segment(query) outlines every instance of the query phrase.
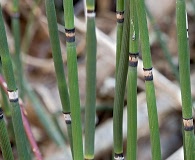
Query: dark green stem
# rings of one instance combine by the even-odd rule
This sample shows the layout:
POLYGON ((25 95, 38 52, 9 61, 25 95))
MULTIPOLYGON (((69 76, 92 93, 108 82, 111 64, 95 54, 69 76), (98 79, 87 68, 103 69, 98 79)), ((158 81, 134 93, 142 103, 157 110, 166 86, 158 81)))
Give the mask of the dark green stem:
POLYGON ((152 66, 151 56, 149 38, 147 24, 145 8, 144 0, 137 0, 136 3, 138 20, 138 24, 140 33, 140 38, 142 54, 143 64, 146 92, 146 96, 148 112, 149 126, 150 130, 150 134, 152 153, 152 160, 161 160, 161 156, 160 139, 159 131, 158 120, 157 110, 156 103, 155 90, 153 81, 152 66))

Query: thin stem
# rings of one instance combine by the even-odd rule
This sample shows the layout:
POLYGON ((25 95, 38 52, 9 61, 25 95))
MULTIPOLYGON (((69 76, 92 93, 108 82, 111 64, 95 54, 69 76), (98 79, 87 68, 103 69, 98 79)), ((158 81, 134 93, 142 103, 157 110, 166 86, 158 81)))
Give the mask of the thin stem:
POLYGON ((70 106, 72 121, 72 128, 73 144, 74 156, 74 160, 81 160, 84 158, 83 155, 83 151, 82 132, 81 117, 80 112, 81 114, 80 105, 79 87, 78 84, 78 76, 77 57, 76 52, 75 35, 74 20, 73 1, 71 0, 63 0, 64 10, 65 30, 66 41, 67 51, 67 57, 68 75, 68 79, 70 98, 70 106))
POLYGON ((117 0, 116 8, 116 12, 117 26, 117 38, 116 36, 117 41, 116 44, 117 42, 116 47, 116 76, 117 74, 118 68, 120 56, 121 49, 122 35, 123 31, 124 15, 124 0, 117 0))
POLYGON ((137 68, 139 52, 139 32, 138 27, 137 16, 135 0, 130 0, 130 38, 129 57, 129 65, 128 74, 127 93, 127 115, 128 119, 127 124, 127 160, 135 160, 137 156, 137 68))
POLYGON ((175 77, 179 83, 179 73, 177 68, 174 64, 172 60, 171 54, 168 49, 166 45, 166 42, 163 40, 162 35, 162 34, 159 27, 154 18, 147 7, 148 6, 145 6, 146 12, 151 23, 152 24, 155 31, 155 32, 157 39, 159 42, 163 51, 164 55, 168 62, 170 67, 171 68, 173 73, 175 76, 175 77))
POLYGON ((19 160, 27 160, 31 159, 30 154, 28 150, 27 144, 25 136, 26 136, 24 130, 20 109, 18 101, 18 97, 16 84, 15 82, 12 64, 8 47, 6 34, 4 25, 3 20, 1 6, 0 9, 0 40, 1 38, 0 47, 0 54, 2 62, 2 66, 3 70, 7 83, 9 94, 10 95, 9 98, 11 106, 13 123, 14 131, 16 140, 16 144, 19 158, 21 159, 19 160))
POLYGON ((86 43, 87 56, 86 63, 86 99, 85 118, 85 159, 89 160, 93 160, 94 158, 94 148, 95 126, 96 98, 96 47, 97 49, 96 43, 95 20, 95 1, 93 0, 88 0, 86 1, 87 11, 87 24, 86 43))
POLYGON ((118 159, 116 158, 124 159, 123 152, 123 147, 122 126, 123 112, 124 98, 126 82, 128 67, 128 59, 129 53, 128 55, 129 47, 128 49, 129 43, 129 28, 130 24, 129 15, 130 15, 129 11, 130 7, 129 0, 127 0, 125 6, 124 22, 122 39, 121 48, 120 58, 119 62, 118 71, 116 79, 115 94, 114 104, 113 113, 113 124, 114 144, 114 148, 115 158, 118 159))
POLYGON ((23 81, 23 68, 21 60, 20 47, 20 23, 19 19, 20 15, 19 10, 19 1, 17 0, 13 0, 13 4, 12 11, 13 11, 12 16, 12 28, 14 40, 15 56, 15 64, 17 69, 16 72, 16 80, 18 84, 20 92, 20 94, 19 92, 21 98, 23 99, 24 94, 23 81))
POLYGON ((14 158, 12 152, 10 141, 8 136, 8 132, 7 131, 5 122, 3 116, 4 118, 3 113, 3 111, 0 107, 0 144, 3 157, 4 160, 14 160, 14 158))
POLYGON ((177 0, 176 2, 176 6, 177 26, 177 35, 178 45, 179 63, 180 83, 181 90, 182 104, 182 111, 184 130, 184 155, 186 156, 186 160, 193 160, 195 157, 193 150, 194 150, 194 130, 192 114, 192 104, 190 82, 190 60, 189 53, 188 34, 187 21, 185 1, 183 0, 177 0))
POLYGON ((153 81, 152 66, 151 56, 149 40, 147 24, 144 0, 139 0, 137 1, 136 2, 137 12, 138 20, 138 24, 140 33, 141 47, 142 52, 143 66, 145 82, 146 92, 146 96, 148 112, 149 126, 150 130, 150 134, 152 153, 152 159, 155 160, 160 160, 161 158, 160 139, 158 121, 158 117, 157 112, 156 101, 154 85, 153 81))
POLYGON ((49 31, 50 37, 51 46, 52 50, 52 54, 54 62, 55 69, 58 87, 59 92, 62 105, 63 112, 65 117, 65 120, 67 125, 68 133, 70 141, 70 145, 73 153, 72 144, 72 128, 70 114, 70 104, 68 91, 65 77, 63 64, 61 51, 60 46, 59 36, 58 35, 57 22, 55 10, 54 1, 48 0, 46 0, 46 11, 48 22, 49 31))

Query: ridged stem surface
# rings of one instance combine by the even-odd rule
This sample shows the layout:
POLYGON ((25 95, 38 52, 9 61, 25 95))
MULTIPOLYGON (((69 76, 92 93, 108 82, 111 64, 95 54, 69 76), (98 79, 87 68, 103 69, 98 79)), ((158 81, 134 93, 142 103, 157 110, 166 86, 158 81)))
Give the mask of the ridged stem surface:
POLYGON ((137 18, 137 14, 136 9, 135 0, 130 0, 130 32, 129 59, 128 77, 127 88, 127 119, 128 117, 127 126, 127 160, 133 160, 137 159, 137 69, 139 50, 139 34, 137 18))
POLYGON ((183 0, 177 0, 176 2, 176 6, 177 26, 177 38, 178 44, 179 64, 180 84, 181 89, 182 105, 182 111, 184 130, 184 151, 185 159, 188 160, 194 160, 195 157, 194 152, 194 130, 192 114, 192 104, 190 82, 190 65, 189 48, 187 31, 186 24, 186 10, 185 1, 183 0))
POLYGON ((64 9, 65 30, 67 53, 67 57, 68 77, 68 81, 70 100, 70 106, 72 122, 72 134, 73 140, 74 160, 81 160, 84 158, 83 151, 82 130, 81 118, 80 99, 79 93, 78 78, 77 56, 76 51, 75 37, 74 18, 73 1, 71 0, 65 0, 63 1, 64 9))
MULTIPOLYGON (((12 113, 12 117, 14 130, 15 135, 16 143, 18 154, 20 160, 27 160, 31 159, 30 154, 28 150, 26 139, 26 136, 24 130, 21 114, 19 105, 18 100, 14 101, 10 101, 12 113)), ((2 68, 7 82, 8 88, 9 91, 13 91, 13 92, 17 91, 13 70, 11 59, 8 47, 6 34, 3 20, 2 11, 0 7, 0 40, 1 38, 0 45, 0 54, 2 62, 2 68)))
POLYGON ((140 38, 142 55, 144 71, 145 84, 146 92, 146 97, 148 113, 149 124, 150 134, 151 145, 152 155, 152 160, 161 160, 161 156, 160 139, 159 130, 158 119, 156 103, 155 89, 154 87, 152 71, 152 65, 150 47, 148 30, 146 17, 144 0, 137 0, 136 3, 138 20, 138 24, 140 33, 140 38))
POLYGON ((95 0, 86 0, 87 12, 87 23, 86 42, 86 52, 87 50, 86 57, 86 91, 85 120, 85 159, 89 160, 93 160, 94 158, 94 152, 95 132, 95 127, 96 99, 96 47, 97 49, 96 43, 95 20, 95 0))
POLYGON ((117 75, 116 79, 115 92, 114 104, 113 113, 113 124, 114 144, 114 149, 115 157, 123 157, 123 142, 122 131, 123 133, 122 126, 123 112, 124 98, 126 83, 127 73, 128 69, 128 65, 129 47, 129 22, 130 24, 129 15, 130 14, 129 11, 130 6, 129 4, 129 0, 127 0, 125 4, 124 23, 122 39, 121 48, 120 58, 119 63, 117 75))

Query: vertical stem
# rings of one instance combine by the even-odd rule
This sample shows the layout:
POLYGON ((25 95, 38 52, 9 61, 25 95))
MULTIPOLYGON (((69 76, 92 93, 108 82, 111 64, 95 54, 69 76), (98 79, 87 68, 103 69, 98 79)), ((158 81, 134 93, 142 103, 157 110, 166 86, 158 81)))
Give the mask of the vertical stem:
POLYGON ((8 132, 7 131, 5 122, 3 116, 4 118, 3 113, 3 111, 0 107, 0 144, 3 157, 4 160, 14 160, 14 158, 12 152, 10 141, 8 136, 8 132))
POLYGON ((137 18, 137 14, 136 9, 135 0, 130 0, 130 35, 129 60, 128 78, 127 89, 127 111, 128 111, 127 115, 128 119, 127 125, 127 160, 135 160, 137 156, 137 68, 139 52, 139 34, 137 18))
POLYGON ((168 49, 166 45, 166 42, 163 40, 162 35, 162 34, 159 27, 156 22, 154 18, 147 7, 148 6, 145 6, 146 12, 150 21, 154 28, 156 36, 160 44, 163 51, 164 55, 168 62, 170 67, 171 67, 172 71, 175 76, 175 77, 179 83, 179 73, 177 68, 174 64, 172 60, 171 54, 168 49))
POLYGON ((23 81, 23 69, 21 60, 20 47, 20 23, 19 19, 20 15, 19 10, 19 1, 17 0, 13 0, 12 17, 12 28, 14 40, 15 56, 15 63, 17 68, 16 73, 16 80, 19 86, 20 93, 19 91, 19 93, 21 98, 23 99, 24 94, 23 81))
POLYGON ((75 35, 74 20, 73 1, 71 0, 65 0, 63 1, 64 7, 64 11, 65 27, 65 31, 67 50, 67 57, 68 75, 68 79, 70 98, 70 107, 72 119, 72 128, 73 144, 74 156, 74 160, 81 160, 84 158, 83 155, 83 151, 82 132, 81 116, 80 113, 81 113, 80 106, 79 85, 78 87, 78 76, 77 57, 76 52, 75 35))
POLYGON ((28 148, 27 145, 26 138, 23 137, 27 136, 25 134, 23 125, 21 115, 20 109, 18 101, 18 92, 15 81, 14 76, 12 64, 8 47, 6 33, 5 34, 5 29, 3 21, 2 12, 1 7, 0 10, 0 40, 1 38, 0 47, 0 54, 2 62, 2 66, 5 77, 7 82, 8 88, 9 98, 12 110, 12 114, 13 124, 16 141, 17 149, 19 157, 20 160, 29 160, 30 158, 30 154, 27 148, 28 148))
POLYGON ((87 52, 86 67, 86 100, 85 119, 85 159, 89 160, 93 160, 94 158, 94 143, 95 137, 94 139, 95 131, 95 115, 96 107, 95 109, 96 99, 96 47, 97 49, 96 43, 95 20, 95 0, 88 0, 86 1, 87 11, 87 23, 86 48, 87 52))
MULTIPOLYGON (((55 10, 54 1, 48 0, 46 0, 46 11, 47 15, 48 23, 50 38, 51 46, 52 50, 52 54, 54 62, 54 65, 56 73, 58 88, 62 105, 64 115, 67 126, 71 149, 72 149, 72 128, 71 123, 70 108, 70 104, 67 86, 64 71, 62 57, 61 53, 60 44, 58 33, 57 22, 55 10)), ((72 152, 73 154, 73 149, 72 152)))
POLYGON ((186 23, 187 21, 185 1, 183 0, 177 0, 176 2, 176 6, 177 26, 177 37, 178 43, 179 63, 180 83, 181 90, 182 104, 182 111, 184 130, 184 155, 186 156, 186 160, 193 160, 195 157, 193 150, 194 150, 194 130, 192 114, 192 104, 190 82, 190 62, 189 54, 188 33, 188 29, 186 23))
POLYGON ((124 15, 124 0, 117 0, 116 8, 116 12, 117 26, 117 35, 116 40, 117 38, 116 51, 116 76, 117 74, 118 68, 120 56, 121 49, 122 35, 123 31, 124 15))
POLYGON ((128 56, 129 56, 128 52, 129 48, 128 49, 129 43, 129 27, 130 23, 129 16, 129 9, 130 7, 129 2, 130 4, 129 0, 127 0, 125 6, 124 22, 122 39, 121 48, 120 58, 119 63, 117 75, 116 79, 115 94, 114 104, 113 113, 113 124, 114 144, 114 150, 115 156, 114 154, 115 159, 124 159, 123 152, 123 147, 122 126, 123 112, 124 98, 126 82, 128 67, 128 56))
POLYGON ((146 92, 146 96, 148 112, 149 126, 150 130, 150 134, 152 153, 152 159, 155 160, 160 160, 161 158, 160 139, 159 131, 158 120, 157 110, 156 103, 155 90, 153 80, 152 68, 152 64, 151 57, 149 40, 147 24, 144 0, 137 0, 136 2, 138 21, 139 29, 140 33, 141 47, 142 52, 143 66, 145 82, 146 92))

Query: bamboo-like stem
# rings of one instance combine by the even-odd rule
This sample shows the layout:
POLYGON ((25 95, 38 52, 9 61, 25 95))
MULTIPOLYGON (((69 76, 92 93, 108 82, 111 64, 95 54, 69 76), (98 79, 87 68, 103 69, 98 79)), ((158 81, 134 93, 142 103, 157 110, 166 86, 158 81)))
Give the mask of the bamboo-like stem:
POLYGON ((97 49, 96 43, 95 20, 95 0, 86 0, 87 16, 87 24, 86 43, 87 56, 86 59, 86 97, 85 116, 85 159, 88 160, 93 160, 94 158, 94 154, 95 126, 95 119, 96 107, 95 109, 96 103, 96 47, 97 49))
POLYGON ((19 19, 20 15, 19 10, 19 1, 17 0, 13 0, 12 15, 12 28, 14 40, 15 56, 15 64, 17 69, 16 72, 16 80, 18 84, 20 92, 19 93, 21 98, 23 99, 24 94, 23 79, 23 68, 21 60, 20 47, 20 23, 19 19))
POLYGON ((148 114, 150 133, 151 145, 152 153, 152 159, 155 160, 160 160, 161 158, 160 139, 158 122, 158 118, 156 104, 155 90, 153 80, 152 69, 152 65, 150 48, 148 32, 147 23, 146 17, 144 0, 138 0, 137 2, 136 0, 137 13, 138 19, 138 23, 140 34, 140 38, 142 54, 144 74, 145 80, 146 94, 147 106, 148 110, 148 114))
POLYGON ((19 160, 27 160, 31 159, 30 154, 28 150, 24 129, 22 121, 20 109, 18 101, 18 96, 17 89, 14 77, 13 69, 9 51, 7 41, 6 32, 5 34, 5 29, 3 21, 2 12, 1 7, 0 9, 0 40, 1 38, 0 47, 0 54, 2 62, 2 66, 4 74, 6 78, 9 94, 10 95, 9 98, 11 106, 13 123, 14 131, 16 140, 16 144, 19 158, 21 159, 19 160))
POLYGON ((77 57, 76 52, 75 35, 74 20, 73 1, 71 0, 63 0, 64 10, 65 30, 66 41, 67 49, 67 56, 68 76, 69 91, 70 97, 70 106, 72 121, 72 132, 73 140, 74 160, 81 160, 84 158, 83 155, 83 151, 82 132, 81 116, 80 113, 81 113, 80 106, 79 85, 78 87, 78 76, 77 57))
POLYGON ((4 160, 14 160, 14 158, 12 152, 10 141, 8 135, 8 134, 3 116, 3 111, 0 107, 0 144, 3 157, 4 160))
POLYGON ((117 35, 116 40, 117 38, 116 47, 116 72, 115 70, 116 74, 117 75, 118 68, 120 56, 121 49, 122 35, 123 31, 124 15, 124 0, 117 0, 116 7, 116 11, 117 27, 117 35))
POLYGON ((179 63, 180 83, 181 90, 182 104, 182 111, 184 134, 184 153, 186 160, 194 160, 195 156, 193 150, 194 152, 194 130, 192 114, 192 104, 190 82, 190 62, 189 51, 188 36, 188 32, 186 11, 185 0, 177 0, 176 3, 176 7, 177 27, 177 37, 178 45, 179 63))
POLYGON ((54 62, 55 69, 57 80, 58 88, 62 105, 64 115, 67 126, 69 138, 70 145, 73 153, 72 144, 72 129, 70 111, 70 104, 68 91, 65 77, 63 65, 62 57, 61 53, 59 37, 58 35, 57 22, 55 10, 54 1, 48 0, 46 0, 46 11, 48 23, 50 38, 51 46, 52 50, 52 54, 54 62))
POLYGON ((166 42, 163 40, 162 35, 162 34, 159 27, 154 18, 147 7, 148 6, 145 6, 146 8, 145 7, 147 15, 151 23, 152 24, 155 31, 155 32, 157 39, 159 42, 163 51, 164 55, 168 62, 170 67, 171 68, 173 73, 175 76, 175 77, 179 83, 179 73, 177 68, 174 64, 172 60, 171 54, 166 45, 166 42))
POLYGON ((124 24, 123 31, 121 47, 120 59, 119 62, 118 71, 116 79, 115 94, 114 104, 113 113, 113 124, 114 144, 114 154, 115 159, 124 159, 123 152, 123 147, 122 126, 123 112, 124 98, 126 82, 128 67, 128 59, 129 53, 128 55, 129 47, 128 49, 129 43, 129 30, 130 22, 129 18, 130 12, 130 4, 129 0, 127 0, 125 4, 124 24))
POLYGON ((129 65, 128 74, 127 93, 127 119, 128 117, 127 124, 127 160, 135 160, 137 156, 137 68, 139 52, 139 34, 137 18, 137 14, 136 9, 135 0, 130 0, 130 37, 129 58, 129 65))

